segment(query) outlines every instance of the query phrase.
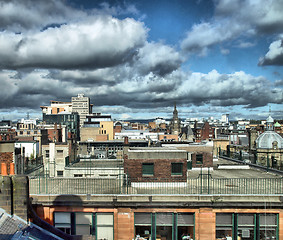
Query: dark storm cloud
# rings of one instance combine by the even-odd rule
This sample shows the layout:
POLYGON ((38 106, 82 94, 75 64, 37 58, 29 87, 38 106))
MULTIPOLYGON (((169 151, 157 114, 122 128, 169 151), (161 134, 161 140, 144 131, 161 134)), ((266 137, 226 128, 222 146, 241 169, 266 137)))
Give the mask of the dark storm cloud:
POLYGON ((67 21, 80 19, 86 16, 84 12, 74 9, 66 5, 64 1, 56 0, 36 0, 38 1, 30 0, 1 0, 0 5, 0 29, 4 29, 16 32, 21 32, 34 29, 39 29, 43 28, 48 25, 65 23, 67 21))
MULTIPOLYGON (((6 101, 2 101, 0 107, 4 108, 8 107, 5 102, 9 102, 10 106, 39 108, 40 105, 49 104, 49 100, 54 100, 69 101, 71 97, 77 95, 77 93, 84 93, 92 99, 96 106, 108 105, 111 106, 123 106, 129 108, 142 109, 146 108, 151 109, 170 106, 176 101, 179 104, 186 106, 194 105, 201 106, 209 104, 213 106, 231 106, 242 105, 249 108, 254 107, 264 106, 270 103, 282 103, 283 98, 281 89, 272 88, 270 82, 262 77, 257 77, 241 72, 236 72, 232 74, 221 74, 214 70, 207 74, 197 73, 187 73, 177 70, 163 77, 150 73, 145 76, 136 76, 134 68, 130 70, 128 65, 123 68, 119 67, 103 72, 104 81, 93 81, 92 84, 81 84, 83 72, 69 71, 60 73, 60 71, 53 75, 47 70, 39 70, 23 74, 19 74, 14 71, 2 71, 0 75, 0 84, 8 90, 4 92, 2 98, 6 101), (114 73, 119 71, 120 76, 126 75, 132 77, 115 82, 110 80, 115 79, 114 73), (59 79, 65 76, 71 76, 73 73, 76 80, 70 81, 59 79)), ((85 78, 87 79, 92 75, 97 75, 96 71, 92 72, 85 71, 85 78)))

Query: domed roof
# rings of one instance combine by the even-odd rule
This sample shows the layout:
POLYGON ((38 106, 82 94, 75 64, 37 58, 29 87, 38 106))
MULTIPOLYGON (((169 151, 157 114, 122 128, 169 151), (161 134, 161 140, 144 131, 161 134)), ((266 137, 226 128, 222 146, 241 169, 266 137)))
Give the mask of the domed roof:
POLYGON ((260 149, 272 149, 275 147, 278 149, 282 149, 283 147, 283 139, 280 135, 273 131, 266 131, 260 135, 256 140, 256 147, 260 149))
POLYGON ((279 122, 276 122, 274 125, 274 127, 281 127, 281 123, 280 125, 279 122))

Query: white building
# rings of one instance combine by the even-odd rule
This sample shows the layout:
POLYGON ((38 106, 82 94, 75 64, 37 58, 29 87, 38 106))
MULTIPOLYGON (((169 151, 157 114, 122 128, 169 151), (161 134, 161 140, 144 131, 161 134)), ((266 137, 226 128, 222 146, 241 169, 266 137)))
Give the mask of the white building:
POLYGON ((30 158, 31 157, 35 157, 40 153, 39 146, 39 142, 37 141, 20 141, 15 143, 15 148, 17 148, 21 149, 21 152, 24 153, 24 157, 30 158))
POLYGON ((159 135, 163 135, 165 134, 161 132, 159 133, 151 132, 147 131, 135 130, 123 130, 119 133, 115 133, 114 139, 122 139, 126 137, 130 138, 128 139, 145 140, 149 139, 152 141, 158 141, 159 138, 158 137, 159 135))

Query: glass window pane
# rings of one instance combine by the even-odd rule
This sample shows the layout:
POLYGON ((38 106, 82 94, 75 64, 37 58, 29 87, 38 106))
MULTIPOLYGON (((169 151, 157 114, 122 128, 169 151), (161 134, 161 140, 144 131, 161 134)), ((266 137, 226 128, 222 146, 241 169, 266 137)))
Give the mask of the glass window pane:
POLYGON ((274 228, 275 229, 267 228, 269 229, 261 228, 260 229, 260 239, 264 239, 277 240, 276 235, 276 229, 274 228))
POLYGON ((91 226, 89 225, 76 225, 76 235, 90 235, 91 233, 91 226))
POLYGON ((53 222, 58 223, 68 223, 70 224, 71 222, 70 213, 60 212, 55 212, 54 215, 55 221, 53 222))
POLYGON ((178 174, 182 175, 182 171, 183 163, 171 163, 171 173, 174 174, 178 174))
POLYGON ((181 240, 189 239, 193 239, 194 231, 194 227, 192 226, 178 226, 178 238, 176 239, 183 239, 181 240))
POLYGON ((143 163, 142 166, 142 174, 145 175, 154 175, 154 164, 152 163, 143 163))
POLYGON ((102 239, 113 240, 113 227, 104 227, 98 226, 97 229, 97 239, 102 239))
POLYGON ((223 240, 221 239, 227 239, 225 240, 229 239, 232 240, 232 227, 217 227, 216 230, 216 238, 217 240, 219 239, 223 240))
POLYGON ((151 214, 149 213, 135 213, 135 225, 151 225, 151 214))
POLYGON ((267 225, 271 226, 270 225, 276 226, 277 224, 277 218, 276 214, 260 214, 260 226, 269 226, 267 225))
POLYGON ((216 225, 232 225, 232 214, 228 213, 229 214, 216 214, 216 225))
POLYGON ((239 214, 238 217, 238 225, 254 225, 254 215, 252 214, 239 214))
POLYGON ((172 221, 173 219, 172 213, 157 213, 156 216, 156 225, 172 225, 172 221))
POLYGON ((178 226, 183 225, 194 225, 194 215, 192 214, 179 213, 178 216, 178 226))
POLYGON ((172 240, 172 226, 157 226, 156 229, 156 239, 167 240, 172 240))
POLYGON ((110 214, 106 213, 97 213, 97 225, 113 225, 113 215, 111 212, 110 214))
POLYGON ((76 224, 92 224, 92 214, 90 213, 76 213, 76 224))
POLYGON ((202 164, 203 162, 203 155, 201 154, 197 154, 196 157, 196 163, 198 164, 202 164))
POLYGON ((135 226, 135 236, 137 237, 138 234, 141 237, 148 239, 150 239, 151 235, 151 226, 135 226))

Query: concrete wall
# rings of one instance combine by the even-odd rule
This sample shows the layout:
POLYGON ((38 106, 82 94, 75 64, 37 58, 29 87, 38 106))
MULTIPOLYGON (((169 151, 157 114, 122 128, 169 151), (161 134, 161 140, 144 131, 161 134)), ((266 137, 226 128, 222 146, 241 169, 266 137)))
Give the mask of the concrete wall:
POLYGON ((28 177, 26 176, 0 176, 0 207, 4 209, 8 213, 12 215, 14 214, 20 217, 25 220, 28 220, 28 206, 29 192, 29 188, 28 177))
POLYGON ((128 150, 128 159, 187 159, 187 152, 182 150, 170 149, 167 150, 163 148, 158 148, 136 149, 133 148, 128 150))
POLYGON ((1 142, 0 145, 0 152, 14 152, 14 142, 6 142, 8 143, 4 142, 1 142))

